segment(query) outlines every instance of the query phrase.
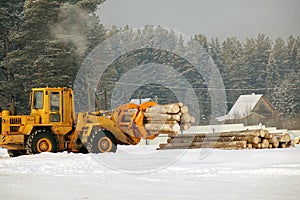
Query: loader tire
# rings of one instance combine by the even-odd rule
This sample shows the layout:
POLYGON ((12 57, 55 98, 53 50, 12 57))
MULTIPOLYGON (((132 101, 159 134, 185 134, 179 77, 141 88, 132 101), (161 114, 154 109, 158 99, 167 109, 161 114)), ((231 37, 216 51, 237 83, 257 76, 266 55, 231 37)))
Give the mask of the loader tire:
POLYGON ((57 140, 53 134, 49 131, 42 129, 43 130, 38 130, 30 134, 29 138, 27 140, 26 146, 27 154, 33 154, 45 152, 57 152, 58 148, 58 144, 57 140))
POLYGON ((91 153, 99 153, 112 152, 116 152, 117 148, 115 137, 108 131, 100 129, 96 129, 98 130, 93 130, 91 134, 88 139, 87 150, 91 153))
POLYGON ((25 155, 26 154, 26 150, 8 150, 8 153, 10 157, 19 157, 17 156, 25 155))

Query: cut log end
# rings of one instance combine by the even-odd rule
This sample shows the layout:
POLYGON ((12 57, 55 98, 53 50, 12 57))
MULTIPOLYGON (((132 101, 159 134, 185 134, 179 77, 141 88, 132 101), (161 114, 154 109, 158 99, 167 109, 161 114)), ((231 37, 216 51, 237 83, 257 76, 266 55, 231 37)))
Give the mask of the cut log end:
POLYGON ((188 123, 191 122, 191 118, 190 114, 186 113, 181 116, 181 121, 184 122, 188 123))
POLYGON ((180 112, 184 114, 189 112, 189 110, 187 106, 183 106, 180 108, 180 112))

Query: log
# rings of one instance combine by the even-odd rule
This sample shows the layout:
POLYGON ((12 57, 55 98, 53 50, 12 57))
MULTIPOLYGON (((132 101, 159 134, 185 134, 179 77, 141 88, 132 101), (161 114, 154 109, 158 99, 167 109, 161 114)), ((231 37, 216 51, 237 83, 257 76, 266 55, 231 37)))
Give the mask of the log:
POLYGON ((203 142, 205 143, 200 142, 186 143, 177 143, 172 144, 170 143, 166 145, 167 146, 162 145, 164 149, 183 149, 206 148, 211 148, 230 149, 243 149, 247 147, 247 142, 245 141, 233 141, 231 142, 216 142, 218 143, 212 142, 203 142))
POLYGON ((294 144, 299 144, 299 137, 295 137, 297 138, 294 138, 294 144))
POLYGON ((262 148, 269 148, 269 140, 267 139, 263 139, 262 142, 262 148))
POLYGON ((287 146, 287 148, 294 147, 296 146, 291 142, 293 141, 291 141, 286 144, 287 146))
POLYGON ((165 120, 167 121, 161 120, 145 120, 145 118, 143 123, 146 125, 147 124, 176 124, 179 123, 175 120, 165 120))
POLYGON ((279 142, 277 138, 276 137, 272 137, 274 138, 269 139, 269 143, 273 145, 274 148, 278 148, 279 146, 279 142))
POLYGON ((161 131, 174 132, 178 132, 180 131, 180 127, 178 123, 174 124, 157 124, 147 123, 149 124, 145 124, 145 129, 149 131, 161 131))
POLYGON ((283 142, 280 142, 280 147, 283 148, 287 148, 287 143, 283 142))
POLYGON ((247 142, 245 141, 234 141, 230 142, 220 142, 214 143, 206 142, 201 145, 202 148, 220 148, 224 149, 222 148, 228 149, 232 148, 233 149, 241 149, 239 148, 243 149, 247 147, 247 142))
POLYGON ((255 137, 251 136, 249 137, 248 138, 248 143, 257 144, 261 142, 261 138, 257 136, 253 136, 255 137))
POLYGON ((159 144, 159 149, 156 150, 158 150, 166 148, 166 146, 169 144, 159 144))
POLYGON ((148 131, 150 135, 161 134, 166 134, 172 136, 179 134, 179 132, 169 131, 161 131, 157 130, 155 131, 151 131, 147 130, 147 133, 148 131))
POLYGON ((183 106, 180 108, 180 112, 184 114, 189 112, 189 110, 187 106, 183 106))
POLYGON ((269 147, 270 149, 274 147, 273 146, 272 144, 269 144, 269 147))
POLYGON ((243 141, 234 141, 232 142, 212 142, 196 143, 198 142, 193 143, 188 147, 190 148, 209 148, 226 149, 243 149, 247 147, 247 142, 243 141))
POLYGON ((259 149, 260 149, 262 148, 262 144, 260 143, 256 144, 252 144, 254 148, 259 149))
POLYGON ((168 138, 167 141, 167 143, 171 143, 173 139, 172 138, 168 138))
POLYGON ((271 139, 273 136, 273 134, 271 134, 268 132, 266 133, 264 138, 267 139, 271 139))
POLYGON ((184 143, 193 141, 194 142, 204 142, 202 141, 209 142, 223 142, 240 141, 247 141, 247 137, 229 137, 231 136, 225 137, 196 137, 184 138, 176 137, 175 135, 175 137, 168 139, 168 143, 184 143))
POLYGON ((182 134, 175 136, 178 137, 202 137, 213 136, 211 137, 215 136, 218 137, 227 136, 231 137, 236 136, 242 136, 246 137, 251 136, 259 136, 259 133, 252 131, 237 131, 233 132, 229 132, 215 133, 206 133, 208 134, 202 133, 196 133, 182 134))
POLYGON ((156 120, 154 121, 159 120, 163 121, 166 120, 172 120, 179 121, 181 120, 180 117, 181 119, 180 115, 176 114, 169 114, 153 113, 144 113, 144 118, 145 116, 146 120, 152 121, 150 120, 156 120))
POLYGON ((191 123, 185 123, 180 126, 182 130, 187 130, 191 127, 191 123))
POLYGON ((186 143, 190 143, 191 144, 193 142, 203 142, 203 140, 196 141, 192 138, 187 138, 178 140, 175 138, 169 138, 167 141, 167 143, 174 144, 186 143))
POLYGON ((252 149, 253 147, 254 146, 250 143, 248 143, 247 146, 248 149, 252 149))
POLYGON ((189 113, 186 113, 181 116, 181 121, 187 123, 191 122, 191 117, 189 113))
POLYGON ((290 142, 291 140, 290 136, 287 132, 286 134, 280 134, 276 135, 277 138, 279 142, 290 142))
POLYGON ((179 105, 177 104, 167 104, 165 105, 159 105, 148 108, 145 111, 145 113, 163 113, 174 114, 179 113, 180 109, 179 105))
POLYGON ((192 116, 190 122, 193 123, 196 121, 195 117, 192 116))
POLYGON ((260 137, 264 138, 267 133, 270 133, 266 130, 261 129, 260 132, 260 137))

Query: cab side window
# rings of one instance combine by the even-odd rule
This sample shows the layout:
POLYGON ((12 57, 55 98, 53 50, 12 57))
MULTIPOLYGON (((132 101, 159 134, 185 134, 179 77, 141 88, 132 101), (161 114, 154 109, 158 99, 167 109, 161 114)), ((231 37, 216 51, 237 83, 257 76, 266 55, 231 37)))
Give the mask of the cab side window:
POLYGON ((58 92, 51 92, 50 95, 50 111, 59 111, 60 109, 60 93, 58 92))
POLYGON ((60 112, 59 114, 60 108, 60 93, 58 92, 51 92, 50 95, 50 112, 54 112, 55 113, 50 113, 50 121, 53 122, 60 122, 60 112))

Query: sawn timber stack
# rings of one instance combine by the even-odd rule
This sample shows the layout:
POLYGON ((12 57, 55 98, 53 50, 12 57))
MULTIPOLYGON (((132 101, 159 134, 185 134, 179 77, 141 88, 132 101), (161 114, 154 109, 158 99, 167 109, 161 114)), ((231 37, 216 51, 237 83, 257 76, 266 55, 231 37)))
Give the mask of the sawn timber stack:
POLYGON ((214 133, 202 134, 198 133, 192 134, 187 134, 169 135, 168 144, 160 144, 158 150, 171 149, 185 149, 208 148, 214 148, 234 150, 243 149, 254 149, 277 148, 287 148, 293 146, 293 141, 292 143, 289 133, 284 133, 278 134, 270 133, 266 130, 247 130, 243 131, 239 131, 218 133, 214 133))

